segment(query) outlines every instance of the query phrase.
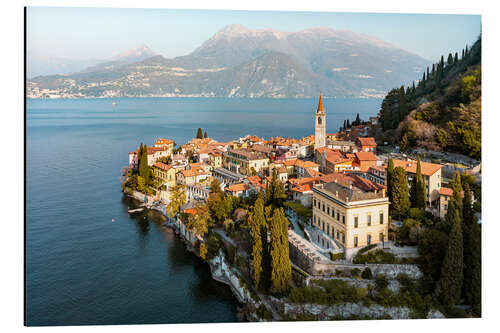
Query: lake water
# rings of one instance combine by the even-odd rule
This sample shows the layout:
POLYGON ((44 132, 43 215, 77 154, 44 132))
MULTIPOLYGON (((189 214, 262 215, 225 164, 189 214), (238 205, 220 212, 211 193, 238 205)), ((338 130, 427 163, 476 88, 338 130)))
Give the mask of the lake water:
MULTIPOLYGON (((237 302, 228 287, 211 279, 209 267, 186 250, 175 234, 162 227, 160 217, 150 212, 131 217, 126 210, 135 204, 122 196, 120 189, 120 169, 128 163, 128 152, 136 149, 141 142, 151 145, 157 137, 171 138, 181 145, 191 139, 199 126, 216 140, 225 141, 250 134, 266 137, 274 136, 301 137, 313 134, 314 116, 317 100, 307 99, 169 99, 155 98, 133 99, 124 98, 87 100, 27 100, 26 161, 27 165, 26 188, 26 316, 28 325, 62 325, 235 322, 237 302)), ((381 99, 328 99, 324 101, 327 110, 327 132, 336 132, 346 118, 353 120, 358 112, 363 120, 378 113, 381 99)))

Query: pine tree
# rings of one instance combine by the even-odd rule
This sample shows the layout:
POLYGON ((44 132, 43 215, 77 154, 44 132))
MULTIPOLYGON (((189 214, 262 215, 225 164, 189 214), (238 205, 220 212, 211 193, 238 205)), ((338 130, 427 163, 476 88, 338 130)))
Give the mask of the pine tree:
POLYGON ((467 256, 464 260, 465 269, 464 274, 464 293, 466 301, 471 306, 473 311, 477 316, 481 316, 481 226, 475 222, 466 234, 467 243, 470 244, 466 253, 464 248, 464 257, 467 252, 467 256))
POLYGON ((262 276, 261 275, 263 268, 262 262, 263 258, 263 234, 265 230, 265 225, 264 206, 263 197, 260 193, 254 205, 253 210, 251 214, 251 227, 252 249, 252 276, 254 284, 257 288, 263 288, 262 276))
POLYGON ((420 157, 418 157, 417 164, 416 174, 413 179, 410 194, 412 206, 413 207, 421 209, 425 209, 426 205, 425 192, 425 183, 422 176, 421 171, 421 164, 420 157))
POLYGON ((288 233, 288 221, 284 215, 282 207, 274 209, 271 225, 271 291, 276 294, 282 294, 289 290, 289 284, 291 280, 291 268, 289 256, 288 233))
POLYGON ((203 137, 202 129, 200 128, 198 128, 196 136, 197 139, 202 139, 203 137))
POLYGON ((393 172, 393 174, 391 177, 391 190, 392 194, 391 208, 394 213, 399 217, 404 216, 407 212, 410 207, 409 192, 407 177, 405 170, 401 167, 396 167, 393 172))
POLYGON ((440 280, 438 284, 437 291, 442 304, 449 308, 450 308, 459 302, 462 290, 463 276, 463 239, 460 216, 458 209, 451 209, 450 218, 452 223, 447 250, 443 262, 440 280))
POLYGON ((387 182, 386 186, 388 194, 389 202, 392 202, 392 180, 394 172, 394 163, 392 158, 389 158, 387 166, 386 175, 387 182))

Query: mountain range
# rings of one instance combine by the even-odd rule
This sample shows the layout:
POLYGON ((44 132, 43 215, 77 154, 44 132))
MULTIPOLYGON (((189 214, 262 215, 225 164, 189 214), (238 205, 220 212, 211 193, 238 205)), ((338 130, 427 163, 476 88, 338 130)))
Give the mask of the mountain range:
POLYGON ((250 29, 234 23, 225 27, 188 55, 171 58, 155 55, 151 50, 142 48, 130 52, 131 57, 97 63, 76 73, 38 76, 28 80, 28 97, 103 97, 190 96, 219 97, 314 97, 321 92, 327 97, 383 97, 394 85, 418 79, 430 61, 374 37, 345 30, 334 30, 327 28, 311 28, 296 32, 282 32, 270 29, 250 29))

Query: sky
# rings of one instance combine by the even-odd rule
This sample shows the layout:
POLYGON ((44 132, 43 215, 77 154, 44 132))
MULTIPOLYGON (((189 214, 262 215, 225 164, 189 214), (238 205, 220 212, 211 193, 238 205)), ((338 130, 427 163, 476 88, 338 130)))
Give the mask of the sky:
POLYGON ((29 7, 27 11, 27 51, 71 59, 108 59, 144 43, 155 52, 168 58, 189 54, 226 25, 236 23, 255 29, 271 28, 275 30, 293 32, 312 27, 327 27, 338 30, 348 30, 373 36, 432 61, 436 61, 443 55, 461 51, 467 44, 471 45, 479 36, 481 28, 481 15, 475 15, 350 13, 314 12, 238 11, 102 8, 36 7, 29 7))

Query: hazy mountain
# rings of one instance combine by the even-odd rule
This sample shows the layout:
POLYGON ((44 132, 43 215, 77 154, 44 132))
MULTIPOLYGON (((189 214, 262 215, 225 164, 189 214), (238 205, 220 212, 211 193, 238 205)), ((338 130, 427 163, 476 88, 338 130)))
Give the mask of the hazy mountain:
POLYGON ((85 70, 89 71, 96 70, 101 70, 105 67, 120 65, 141 61, 150 57, 154 56, 153 51, 143 44, 133 49, 119 54, 111 59, 73 59, 57 57, 57 56, 45 53, 31 51, 27 53, 27 77, 31 78, 42 75, 48 75, 67 74, 79 72, 85 70))
POLYGON ((135 63, 125 54, 125 61, 119 59, 88 68, 81 73, 63 77, 57 76, 40 77, 32 80, 31 85, 40 89, 51 87, 60 87, 58 92, 69 97, 76 91, 86 96, 202 96, 269 97, 299 97, 316 96, 320 91, 328 97, 359 97, 380 96, 397 84, 417 79, 429 61, 376 38, 348 31, 325 28, 312 28, 296 32, 281 32, 269 29, 249 29, 241 25, 229 25, 218 32, 190 54, 170 59, 159 56, 147 57, 153 55, 148 48, 140 49, 131 55, 144 58, 135 63))

